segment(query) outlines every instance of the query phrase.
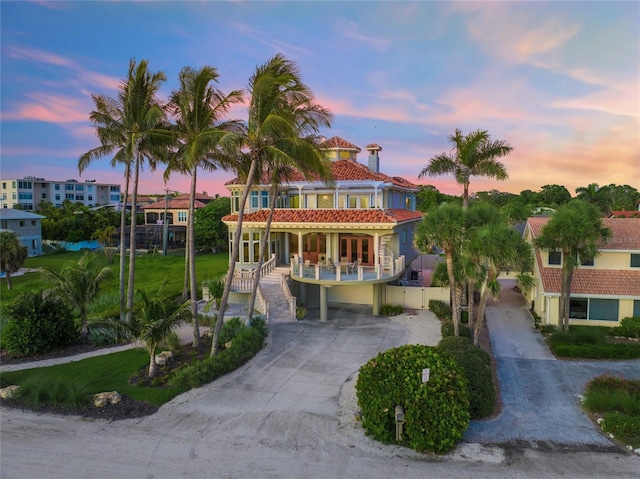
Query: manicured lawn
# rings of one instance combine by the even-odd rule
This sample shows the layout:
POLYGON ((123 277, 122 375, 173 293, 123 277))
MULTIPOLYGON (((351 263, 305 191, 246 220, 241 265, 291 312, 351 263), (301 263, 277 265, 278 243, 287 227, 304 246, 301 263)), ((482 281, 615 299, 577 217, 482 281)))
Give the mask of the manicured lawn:
MULTIPOLYGON (((184 256, 164 256, 157 255, 139 256, 136 260, 135 288, 144 290, 150 293, 155 293, 164 282, 163 292, 167 297, 181 295, 184 278, 184 256)), ((119 257, 114 257, 114 262, 109 265, 104 255, 99 254, 94 262, 94 268, 101 268, 108 265, 112 270, 114 276, 104 284, 102 297, 97 300, 91 310, 91 316, 98 317, 106 313, 111 314, 114 310, 118 312, 118 287, 119 257)), ((228 253, 202 254, 196 256, 196 273, 198 287, 205 279, 214 279, 226 273, 228 266, 228 253)), ((6 288, 6 279, 1 279, 0 284, 2 301, 5 305, 23 292, 47 289, 48 285, 42 280, 40 273, 34 272, 12 278, 13 288, 10 292, 6 288)), ((38 257, 28 258, 25 267, 30 268, 49 268, 57 271, 77 261, 83 253, 79 252, 67 252, 67 253, 47 255, 38 257)))
POLYGON ((143 349, 133 349, 102 356, 54 366, 11 372, 5 372, 0 375, 0 380, 3 387, 12 384, 20 384, 28 378, 30 381, 47 380, 54 378, 73 378, 74 382, 85 385, 90 393, 96 393, 115 390, 138 401, 144 401, 159 406, 186 390, 186 388, 166 387, 142 387, 129 384, 128 377, 149 363, 149 354, 143 349))

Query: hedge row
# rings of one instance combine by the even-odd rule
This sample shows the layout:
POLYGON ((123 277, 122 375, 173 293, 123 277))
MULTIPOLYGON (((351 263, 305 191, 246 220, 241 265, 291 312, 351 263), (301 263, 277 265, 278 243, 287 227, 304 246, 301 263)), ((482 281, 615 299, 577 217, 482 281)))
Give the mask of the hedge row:
POLYGON ((237 369, 257 354, 263 348, 265 337, 265 330, 255 327, 250 327, 242 329, 233 339, 231 345, 214 356, 177 370, 169 381, 172 386, 193 388, 201 386, 237 369))
POLYGON ((640 345, 632 344, 577 344, 557 343, 552 345, 552 349, 556 356, 570 358, 599 359, 631 359, 640 358, 640 345))

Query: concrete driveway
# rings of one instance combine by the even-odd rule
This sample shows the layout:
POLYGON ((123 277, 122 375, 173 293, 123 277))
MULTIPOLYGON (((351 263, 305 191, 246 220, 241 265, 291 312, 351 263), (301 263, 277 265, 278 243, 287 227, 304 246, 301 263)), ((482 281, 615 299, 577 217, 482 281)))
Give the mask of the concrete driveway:
MULTIPOLYGON (((378 479, 394 477, 465 478, 503 478, 595 477, 638 478, 640 459, 604 446, 605 453, 595 454, 589 449, 574 448, 561 454, 548 449, 512 447, 510 441, 492 436, 480 441, 483 430, 473 423, 464 444, 445 457, 426 456, 400 447, 383 445, 366 438, 354 417, 354 374, 362 364, 378 352, 411 341, 411 330, 405 322, 369 317, 365 310, 355 309, 332 309, 328 323, 313 320, 272 325, 271 345, 244 368, 213 383, 180 396, 149 417, 112 423, 73 417, 54 417, 13 410, 3 410, 1 416, 1 477, 7 479, 31 477, 62 478, 330 478, 340 477, 378 479)), ((517 423, 522 420, 521 413, 509 409, 511 402, 507 397, 503 414, 495 420, 486 422, 486 435, 502 431, 502 421, 517 423)), ((430 314, 412 320, 412 327, 439 329, 438 323, 430 314)), ((501 358, 501 375, 513 370, 501 358)))

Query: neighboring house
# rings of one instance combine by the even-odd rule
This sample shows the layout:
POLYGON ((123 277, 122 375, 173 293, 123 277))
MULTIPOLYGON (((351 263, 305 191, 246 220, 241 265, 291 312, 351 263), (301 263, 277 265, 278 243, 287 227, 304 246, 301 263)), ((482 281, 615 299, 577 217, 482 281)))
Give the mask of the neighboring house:
MULTIPOLYGON (((417 255, 412 243, 416 224, 424 215, 415 209, 418 186, 402 178, 387 176, 379 171, 379 152, 383 149, 373 143, 366 147, 369 153, 367 165, 359 163, 356 158, 360 148, 336 136, 321 143, 329 152, 334 181, 330 184, 319 181, 306 181, 300 173, 295 173, 279 187, 270 234, 268 258, 274 256, 277 264, 289 266, 294 284, 298 290, 298 301, 309 307, 320 307, 321 318, 325 317, 328 303, 350 303, 372 305, 374 314, 379 314, 379 309, 384 299, 384 285, 402 278, 406 268, 417 255)), ((270 180, 266 176, 250 191, 245 210, 237 269, 252 270, 258 262, 259 245, 264 233, 269 210, 270 180)), ((244 185, 238 178, 225 183, 231 194, 231 214, 224 217, 223 221, 229 228, 229 241, 231 247, 236 230, 240 200, 244 185)))
POLYGON ((41 202, 48 202, 59 208, 66 199, 74 203, 80 203, 86 206, 104 205, 109 204, 116 206, 120 200, 120 184, 97 183, 95 179, 82 182, 72 179, 64 181, 54 181, 32 176, 27 176, 21 179, 0 179, 0 208, 4 209, 19 206, 24 210, 39 210, 41 202))
MULTIPOLYGON (((149 204, 146 204, 141 208, 145 216, 145 225, 164 224, 165 211, 167 220, 170 225, 176 225, 187 226, 190 198, 190 194, 184 194, 179 196, 163 198, 149 204)), ((203 194, 196 194, 194 205, 194 209, 204 208, 207 204, 216 198, 203 194)))
POLYGON ((640 218, 640 210, 636 211, 637 210, 620 210, 616 211, 612 211, 609 216, 609 218, 640 218))
MULTIPOLYGON (((570 324, 577 325, 617 326, 622 318, 633 316, 640 316, 640 218, 605 218, 602 224, 611 230, 612 236, 599 247, 600 254, 591 261, 585 261, 574 271, 571 288, 570 313, 570 324)), ((534 275, 537 280, 537 286, 525 294, 536 313, 542 317, 543 324, 559 325, 559 299, 561 287, 562 252, 535 249, 534 275)), ((524 238, 531 242, 538 237, 549 218, 536 217, 528 219, 524 238)))
POLYGON ((41 221, 44 216, 21 210, 0 208, 0 229, 13 231, 18 234, 21 244, 27 247, 29 257, 42 255, 42 244, 41 221))

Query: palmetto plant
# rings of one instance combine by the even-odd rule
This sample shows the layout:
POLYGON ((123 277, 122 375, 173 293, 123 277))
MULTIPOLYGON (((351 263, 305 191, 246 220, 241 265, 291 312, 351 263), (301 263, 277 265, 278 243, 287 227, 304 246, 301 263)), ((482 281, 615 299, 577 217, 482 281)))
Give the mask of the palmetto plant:
POLYGON ((46 293, 61 295, 79 314, 82 334, 87 334, 88 306, 99 296, 103 282, 110 278, 112 273, 110 267, 104 267, 97 271, 91 266, 96 257, 94 254, 86 252, 78 260, 76 264, 65 267, 59 272, 46 268, 42 269, 41 273, 44 279, 53 283, 53 288, 46 293))

